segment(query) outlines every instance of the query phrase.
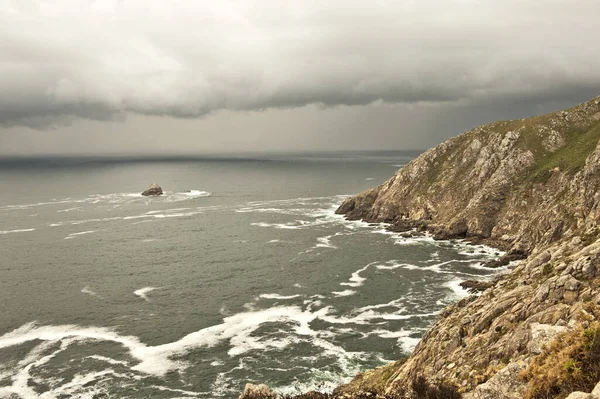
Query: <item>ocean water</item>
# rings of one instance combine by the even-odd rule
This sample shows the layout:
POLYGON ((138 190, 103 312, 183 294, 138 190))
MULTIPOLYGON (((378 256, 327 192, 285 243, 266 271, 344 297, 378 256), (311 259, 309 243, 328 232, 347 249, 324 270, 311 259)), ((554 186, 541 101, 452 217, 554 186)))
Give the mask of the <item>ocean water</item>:
POLYGON ((347 221, 333 212, 345 197, 381 183, 419 153, 407 152, 270 155, 246 159, 84 160, 0 161, 0 398, 236 398, 247 382, 265 383, 282 393, 331 388, 362 370, 394 361, 410 352, 441 309, 465 295, 457 283, 468 278, 490 278, 492 271, 480 265, 499 253, 493 249, 454 241, 433 241, 430 237, 408 238, 385 231, 385 226, 347 221), (155 199, 139 195, 152 181, 162 185, 166 195, 155 199))

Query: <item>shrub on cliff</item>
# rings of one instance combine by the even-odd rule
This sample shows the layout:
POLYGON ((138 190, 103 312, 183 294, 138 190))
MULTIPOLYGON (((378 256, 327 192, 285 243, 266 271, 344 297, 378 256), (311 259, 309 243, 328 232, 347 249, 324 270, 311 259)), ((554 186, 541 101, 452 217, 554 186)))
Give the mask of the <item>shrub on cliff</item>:
POLYGON ((586 327, 582 326, 559 336, 533 363, 521 376, 528 384, 526 399, 564 399, 572 392, 577 391, 590 392, 600 379, 600 322, 594 322, 586 327))

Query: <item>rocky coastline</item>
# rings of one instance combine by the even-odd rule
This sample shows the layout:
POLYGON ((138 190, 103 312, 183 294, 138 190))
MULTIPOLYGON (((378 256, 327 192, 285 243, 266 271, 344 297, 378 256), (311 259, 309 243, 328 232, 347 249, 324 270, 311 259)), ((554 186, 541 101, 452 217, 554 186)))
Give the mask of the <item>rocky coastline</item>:
MULTIPOLYGON (((510 271, 488 284, 470 283, 470 288, 478 292, 443 310, 434 324, 407 359, 359 375, 348 384, 340 386, 330 396, 311 393, 297 398, 338 397, 352 398, 379 397, 494 399, 600 398, 600 240, 600 96, 570 109, 527 119, 497 122, 471 130, 430 149, 401 169, 385 183, 345 200, 336 211, 349 219, 389 223, 391 230, 413 234, 426 231, 438 239, 465 239, 494 246, 507 251, 504 257, 485 266, 494 267, 510 264, 510 271), (424 383, 435 387, 418 394, 424 383), (444 392, 445 386, 451 387, 455 393, 444 392)), ((253 398, 251 388, 241 398, 253 398)))

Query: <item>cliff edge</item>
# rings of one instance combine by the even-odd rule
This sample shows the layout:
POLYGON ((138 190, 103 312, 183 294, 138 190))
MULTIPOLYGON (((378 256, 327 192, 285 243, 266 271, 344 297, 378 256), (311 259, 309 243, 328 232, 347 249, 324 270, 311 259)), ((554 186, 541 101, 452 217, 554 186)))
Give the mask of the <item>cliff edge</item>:
POLYGON ((509 256, 499 262, 514 261, 510 272, 498 278, 479 296, 471 296, 444 310, 408 359, 358 376, 354 381, 335 390, 339 394, 355 395, 367 391, 394 394, 421 378, 455 385, 465 398, 564 398, 576 391, 591 392, 600 378, 600 245, 599 237, 600 203, 600 96, 570 109, 532 118, 498 122, 476 128, 430 149, 401 169, 388 181, 377 187, 346 199, 337 211, 350 219, 390 223, 390 228, 397 231, 427 230, 439 238, 465 238, 494 245, 507 250, 509 256))

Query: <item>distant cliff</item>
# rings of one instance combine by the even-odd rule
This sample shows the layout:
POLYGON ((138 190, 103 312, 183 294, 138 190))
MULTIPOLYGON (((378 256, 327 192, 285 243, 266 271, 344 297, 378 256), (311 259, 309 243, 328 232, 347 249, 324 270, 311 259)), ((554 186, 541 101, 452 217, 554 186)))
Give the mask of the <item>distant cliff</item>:
MULTIPOLYGON (((363 374, 336 392, 354 394, 377 387, 378 392, 392 394, 412 384, 419 375, 431 381, 444 381, 457 385, 466 398, 564 398, 572 391, 583 390, 589 392, 600 378, 600 277, 600 232, 600 96, 590 101, 567 110, 527 119, 498 122, 479 127, 453 138, 426 152, 398 171, 390 180, 375 188, 346 199, 337 211, 349 218, 375 222, 388 222, 395 231, 427 230, 439 238, 463 238, 490 243, 508 250, 509 260, 528 257, 513 264, 511 272, 499 278, 478 297, 472 296, 444 310, 407 361, 363 374)), ((600 398, 600 385, 592 397, 600 398)))

